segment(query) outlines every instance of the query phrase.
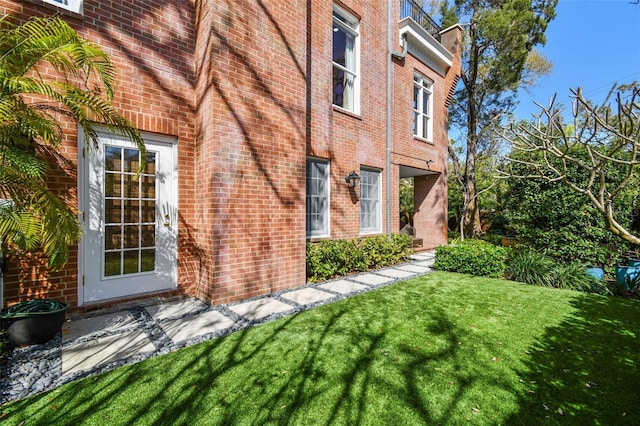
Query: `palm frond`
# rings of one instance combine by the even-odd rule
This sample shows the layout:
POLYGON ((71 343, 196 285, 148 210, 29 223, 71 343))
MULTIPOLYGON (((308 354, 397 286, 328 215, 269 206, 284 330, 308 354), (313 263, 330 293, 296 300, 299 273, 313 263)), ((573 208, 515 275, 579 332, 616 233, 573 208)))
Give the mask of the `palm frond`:
POLYGON ((77 242, 83 231, 74 211, 46 185, 47 165, 45 155, 37 147, 48 145, 54 148, 64 139, 60 121, 65 116, 77 122, 89 148, 98 146, 98 134, 105 126, 109 131, 125 136, 141 150, 141 171, 146 160, 146 151, 143 140, 137 129, 111 105, 116 79, 116 70, 108 56, 99 46, 84 39, 64 21, 58 18, 33 18, 18 27, 2 17, 0 25, 0 197, 13 200, 0 212, 0 243, 18 250, 30 251, 39 247, 48 258, 51 266, 58 269, 69 259, 69 247, 77 242), (57 78, 49 78, 50 74, 43 72, 45 68, 57 71, 57 78))

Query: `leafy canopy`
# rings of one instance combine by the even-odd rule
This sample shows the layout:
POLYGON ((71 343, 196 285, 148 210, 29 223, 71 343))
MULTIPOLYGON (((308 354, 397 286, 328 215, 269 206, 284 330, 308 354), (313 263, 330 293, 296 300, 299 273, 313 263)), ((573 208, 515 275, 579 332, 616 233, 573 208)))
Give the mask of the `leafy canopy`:
POLYGON ((6 16, 0 19, 0 241, 4 250, 27 251, 41 249, 48 258, 51 267, 58 268, 68 262, 69 246, 77 242, 81 234, 81 226, 74 212, 61 197, 47 187, 48 161, 56 160, 56 149, 64 138, 62 123, 70 119, 77 123, 89 148, 98 148, 98 132, 101 127, 128 137, 145 154, 144 143, 138 131, 114 109, 111 103, 114 93, 116 70, 108 56, 99 46, 84 39, 64 21, 58 18, 33 18, 19 26, 13 25, 6 16))

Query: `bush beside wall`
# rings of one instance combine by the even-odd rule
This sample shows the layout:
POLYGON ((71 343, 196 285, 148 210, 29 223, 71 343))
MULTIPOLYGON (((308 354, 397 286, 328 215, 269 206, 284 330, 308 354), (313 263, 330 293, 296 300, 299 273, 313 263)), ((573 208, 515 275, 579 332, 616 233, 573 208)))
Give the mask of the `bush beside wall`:
POLYGON ((439 270, 464 273, 473 275, 500 278, 504 276, 507 266, 507 262, 511 253, 511 249, 507 247, 501 247, 479 240, 469 240, 458 244, 441 246, 436 248, 436 256, 434 268, 439 270))
POLYGON ((578 262, 563 263, 541 253, 527 249, 514 252, 511 248, 495 246, 482 240, 467 240, 455 244, 436 247, 435 269, 444 271, 464 273, 472 275, 499 278, 504 278, 523 283, 592 293, 605 294, 611 293, 604 281, 597 280, 587 274, 583 266, 578 262))
POLYGON ((350 240, 329 240, 307 243, 306 253, 307 281, 312 282, 321 281, 355 272, 359 272, 383 267, 399 263, 407 259, 408 255, 412 253, 412 238, 404 234, 393 234, 390 239, 386 236, 367 237, 350 240))

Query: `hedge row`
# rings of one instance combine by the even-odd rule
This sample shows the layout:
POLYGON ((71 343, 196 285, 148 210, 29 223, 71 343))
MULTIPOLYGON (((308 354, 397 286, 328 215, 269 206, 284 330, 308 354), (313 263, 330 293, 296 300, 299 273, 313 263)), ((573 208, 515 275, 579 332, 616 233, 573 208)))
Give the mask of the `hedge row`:
POLYGON ((609 294, 610 292, 605 282, 595 279, 587 274, 583 265, 575 262, 565 264, 535 251, 525 250, 514 252, 511 248, 496 246, 480 240, 465 240, 465 242, 452 245, 447 245, 436 248, 436 257, 434 266, 435 270, 464 273, 472 275, 499 278, 504 278, 528 284, 567 289, 592 293, 609 294))
POLYGON ((390 238, 383 236, 366 237, 350 240, 330 240, 307 243, 306 253, 307 281, 312 282, 321 281, 355 272, 360 272, 383 267, 403 262, 412 252, 412 238, 405 234, 393 234, 390 238))

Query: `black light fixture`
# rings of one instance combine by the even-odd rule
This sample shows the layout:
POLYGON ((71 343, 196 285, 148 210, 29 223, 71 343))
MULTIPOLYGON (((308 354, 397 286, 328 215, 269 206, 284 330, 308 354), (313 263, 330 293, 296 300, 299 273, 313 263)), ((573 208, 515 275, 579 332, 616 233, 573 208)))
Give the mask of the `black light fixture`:
POLYGON ((351 171, 345 178, 345 182, 349 184, 352 188, 356 188, 361 178, 360 177, 355 171, 351 171))

